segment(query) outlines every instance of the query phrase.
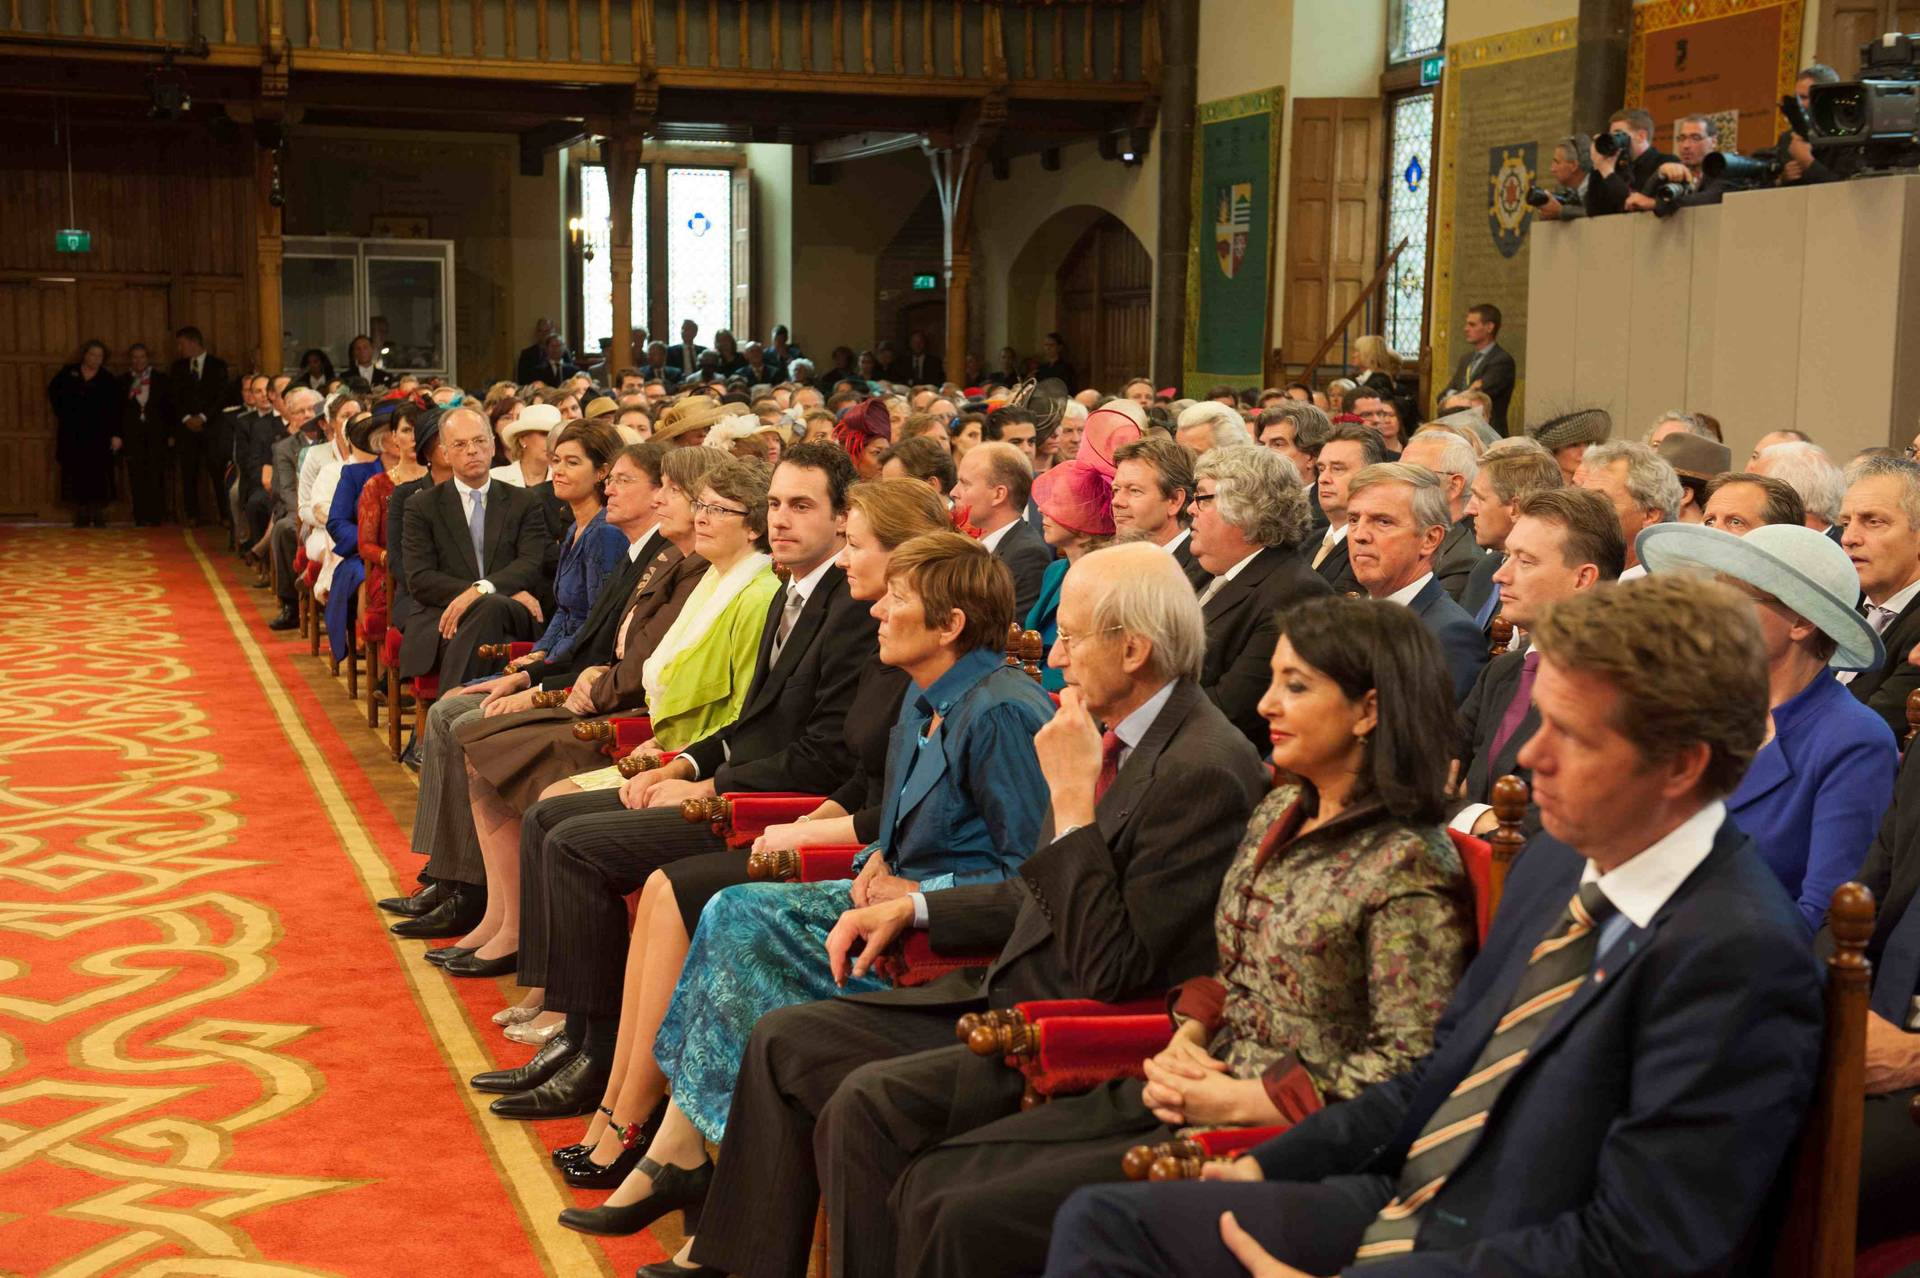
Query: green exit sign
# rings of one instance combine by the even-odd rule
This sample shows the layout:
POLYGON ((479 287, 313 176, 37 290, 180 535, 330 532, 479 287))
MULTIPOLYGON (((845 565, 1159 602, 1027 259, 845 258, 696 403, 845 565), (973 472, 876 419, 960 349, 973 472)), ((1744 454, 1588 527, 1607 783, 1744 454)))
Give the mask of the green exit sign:
POLYGON ((937 286, 937 279, 936 275, 928 273, 914 275, 911 287, 916 291, 934 290, 937 286))
POLYGON ((1429 86, 1436 84, 1440 79, 1445 63, 1444 55, 1436 54, 1422 59, 1420 65, 1420 85, 1429 86))
POLYGON ((56 251, 62 253, 83 253, 91 250, 91 236, 89 231, 71 228, 56 230, 56 251))

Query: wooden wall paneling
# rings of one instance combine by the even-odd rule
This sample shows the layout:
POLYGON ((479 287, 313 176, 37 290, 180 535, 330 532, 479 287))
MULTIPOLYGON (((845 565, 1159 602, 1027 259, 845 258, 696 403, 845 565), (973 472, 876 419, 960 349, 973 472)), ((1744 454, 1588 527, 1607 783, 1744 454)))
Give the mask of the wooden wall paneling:
MULTIPOLYGON (((1337 319, 1372 278, 1383 252, 1381 241, 1382 201, 1385 173, 1384 108, 1379 99, 1349 99, 1342 102, 1335 131, 1332 233, 1329 262, 1329 302, 1332 309, 1322 329, 1337 319)), ((1381 323, 1377 314, 1371 329, 1379 331, 1381 323)))
POLYGON ((1091 224, 1065 256, 1056 277, 1056 327, 1061 333, 1086 385, 1114 387, 1148 369, 1151 341, 1152 259, 1143 245, 1118 219, 1107 214, 1091 224))

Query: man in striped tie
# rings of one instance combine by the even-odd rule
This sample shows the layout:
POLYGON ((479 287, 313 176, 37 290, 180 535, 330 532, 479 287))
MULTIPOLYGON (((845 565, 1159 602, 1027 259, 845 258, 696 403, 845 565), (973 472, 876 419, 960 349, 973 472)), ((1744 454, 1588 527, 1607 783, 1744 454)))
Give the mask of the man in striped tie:
POLYGON ((1818 974, 1795 909, 1746 836, 1727 820, 1724 804, 1764 739, 1768 697, 1762 642, 1750 602, 1702 579, 1660 577, 1598 588, 1550 606, 1532 631, 1541 658, 1534 690, 1541 726, 1522 752, 1544 830, 1517 860, 1488 938, 1442 1019, 1433 1052, 1406 1074, 1317 1113, 1235 1162, 1211 1165, 1200 1183, 1083 1189, 1057 1216, 1048 1275, 1315 1274, 1422 1275, 1717 1274, 1740 1258, 1801 1119, 1817 1068, 1823 1013, 1818 974))

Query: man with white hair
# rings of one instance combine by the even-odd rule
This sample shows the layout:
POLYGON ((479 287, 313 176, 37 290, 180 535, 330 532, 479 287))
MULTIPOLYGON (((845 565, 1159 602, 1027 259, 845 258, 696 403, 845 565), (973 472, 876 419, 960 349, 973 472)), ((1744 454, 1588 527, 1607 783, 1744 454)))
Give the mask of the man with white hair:
POLYGON ((1465 700, 1488 657, 1488 647, 1471 617, 1442 589, 1433 572, 1433 559, 1452 522, 1445 489, 1438 475, 1426 468, 1401 462, 1371 465, 1354 476, 1348 486, 1347 512, 1349 553, 1354 575, 1370 598, 1403 604, 1413 611, 1439 642, 1452 676, 1455 704, 1465 700))
POLYGON ((1459 603, 1476 566, 1486 555, 1476 540, 1474 518, 1466 510, 1478 469, 1472 446, 1458 434, 1446 428, 1430 427, 1417 431, 1401 454, 1401 462, 1424 467, 1439 476, 1444 486, 1452 522, 1434 558, 1433 572, 1449 596, 1459 603))
POLYGON ((269 548, 274 564, 281 610, 268 624, 270 629, 282 632, 298 626, 297 599, 293 562, 299 535, 300 515, 299 484, 301 451, 324 437, 317 420, 322 402, 320 393, 304 386, 288 391, 281 400, 287 433, 273 445, 270 453, 274 520, 269 536, 269 548))
POLYGON ((1751 472, 1781 480, 1798 493, 1805 508, 1807 527, 1822 532, 1837 543, 1841 540, 1840 513, 1847 486, 1845 474, 1819 446, 1804 440, 1790 440, 1782 437, 1798 432, 1775 432, 1763 437, 1747 469, 1751 472))
MULTIPOLYGON (((923 928, 936 951, 999 951, 991 967, 961 969, 928 984, 789 1006, 759 1019, 747 1046, 692 1260, 725 1273, 799 1274, 807 1265, 819 1188, 838 1274, 928 1273, 923 1258, 948 1247, 948 1228, 979 1229, 946 1197, 935 1211, 925 1196, 995 1182, 997 1175, 966 1163, 973 1151, 958 1138, 1021 1114, 1022 1075, 953 1041, 956 1016, 1036 999, 1120 1000, 1152 996, 1216 966, 1211 920, 1223 875, 1268 782, 1259 756, 1198 687, 1205 645, 1201 609, 1174 560, 1152 544, 1132 543, 1090 551, 1064 577, 1051 663, 1066 675, 1059 711, 1033 742, 1049 792, 1050 816, 1019 874, 999 882, 903 896, 843 913, 826 944, 833 971, 861 975, 905 932, 923 928), (932 1157, 961 1164, 927 1169, 932 1157)), ((1051 1217, 1016 1223, 1024 1243, 1043 1247, 1051 1217)), ((1037 1165, 1030 1146, 1012 1150, 1015 1166, 1037 1165)), ((999 1168, 1008 1150, 995 1146, 983 1156, 999 1168)))
POLYGON ((1064 405, 1062 418, 1055 435, 1056 459, 1059 464, 1076 460, 1089 411, 1087 405, 1075 398, 1064 405))
POLYGON ((1204 455, 1213 449, 1254 444, 1253 439, 1237 409, 1210 400, 1194 404, 1181 412, 1176 420, 1175 439, 1198 454, 1204 455))
POLYGON ((1619 578, 1624 581, 1646 576, 1646 568, 1636 560, 1635 539, 1645 526, 1676 520, 1684 491, 1674 467, 1645 444, 1628 441, 1609 441, 1588 447, 1575 473, 1574 485, 1602 493, 1614 506, 1626 543, 1626 568, 1619 578))

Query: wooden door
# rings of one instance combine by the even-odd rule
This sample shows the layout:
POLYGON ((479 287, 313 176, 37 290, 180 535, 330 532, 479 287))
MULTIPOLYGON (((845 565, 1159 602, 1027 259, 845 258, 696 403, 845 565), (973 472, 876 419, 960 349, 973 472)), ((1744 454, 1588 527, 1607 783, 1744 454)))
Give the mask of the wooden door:
POLYGON ((1836 69, 1842 81, 1854 79, 1859 74, 1861 46, 1882 34, 1891 31, 1911 32, 1920 29, 1920 5, 1906 0, 1820 0, 1816 59, 1836 69))
MULTIPOLYGON (((1281 360, 1287 364, 1304 364, 1377 269, 1380 255, 1380 196, 1383 178, 1383 109, 1380 99, 1301 98, 1294 102, 1281 360)), ((1362 335, 1356 323, 1352 336, 1362 335)))
POLYGON ((1150 366, 1153 261, 1143 245, 1123 223, 1111 215, 1103 215, 1082 234, 1056 273, 1056 328, 1067 341, 1068 359, 1075 367, 1082 386, 1114 392, 1128 379, 1145 374, 1150 366))
POLYGON ((731 326, 739 345, 744 346, 756 332, 751 314, 752 244, 751 225, 751 171, 741 167, 733 172, 730 218, 732 230, 732 275, 731 326))

